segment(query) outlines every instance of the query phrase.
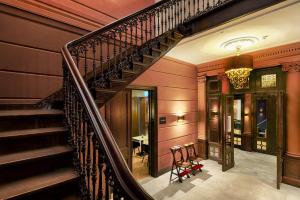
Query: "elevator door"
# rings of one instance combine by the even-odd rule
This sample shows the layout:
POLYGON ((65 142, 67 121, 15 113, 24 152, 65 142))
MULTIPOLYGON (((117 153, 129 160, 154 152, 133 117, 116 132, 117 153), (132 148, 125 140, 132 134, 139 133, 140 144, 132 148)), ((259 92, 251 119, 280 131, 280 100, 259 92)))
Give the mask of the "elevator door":
POLYGON ((275 155, 276 143, 276 117, 277 113, 276 104, 276 96, 274 95, 268 95, 260 94, 254 96, 254 118, 253 122, 254 124, 253 129, 254 127, 254 139, 253 146, 254 144, 254 149, 258 152, 274 155, 275 155))

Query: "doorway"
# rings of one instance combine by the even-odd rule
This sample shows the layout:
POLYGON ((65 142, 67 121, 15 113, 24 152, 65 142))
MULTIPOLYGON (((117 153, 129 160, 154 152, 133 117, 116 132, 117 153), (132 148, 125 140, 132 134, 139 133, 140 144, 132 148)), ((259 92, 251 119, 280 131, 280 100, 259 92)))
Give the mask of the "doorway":
POLYGON ((253 102, 254 110, 253 131, 254 135, 253 140, 253 149, 258 152, 268 154, 275 155, 276 135, 276 118, 277 114, 276 103, 276 95, 259 94, 255 94, 253 102))
POLYGON ((148 88, 138 89, 135 88, 131 90, 131 130, 132 164, 132 172, 134 176, 137 180, 143 179, 149 176, 155 176, 155 141, 154 143, 156 133, 155 125, 156 113, 155 104, 156 100, 155 96, 155 90, 147 89, 148 88))

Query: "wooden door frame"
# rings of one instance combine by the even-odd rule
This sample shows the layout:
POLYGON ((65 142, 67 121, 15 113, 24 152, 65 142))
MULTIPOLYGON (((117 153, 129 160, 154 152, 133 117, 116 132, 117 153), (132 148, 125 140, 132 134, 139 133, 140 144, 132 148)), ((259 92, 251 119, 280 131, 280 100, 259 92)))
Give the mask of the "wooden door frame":
MULTIPOLYGON (((158 128, 157 119, 158 115, 157 104, 157 87, 153 87, 149 86, 150 87, 144 86, 131 85, 125 88, 131 90, 146 90, 151 91, 151 94, 149 99, 150 109, 152 108, 152 110, 150 110, 150 115, 151 121, 150 126, 151 124, 151 133, 149 141, 150 153, 149 158, 150 156, 149 163, 150 171, 150 175, 154 177, 158 177, 158 128)), ((130 125, 132 122, 132 118, 130 118, 130 125)), ((130 138, 129 138, 131 141, 131 134, 130 132, 130 138)), ((132 111, 132 109, 129 110, 132 111)))

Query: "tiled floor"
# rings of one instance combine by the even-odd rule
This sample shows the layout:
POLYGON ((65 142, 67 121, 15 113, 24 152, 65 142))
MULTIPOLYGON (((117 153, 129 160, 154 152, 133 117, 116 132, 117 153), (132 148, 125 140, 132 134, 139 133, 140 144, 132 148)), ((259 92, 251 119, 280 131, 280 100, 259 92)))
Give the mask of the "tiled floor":
POLYGON ((217 162, 209 160, 203 161, 204 167, 203 172, 186 180, 182 183, 177 182, 169 183, 169 172, 157 178, 146 178, 140 181, 143 186, 149 194, 158 200, 165 200, 169 199, 176 200, 300 200, 300 189, 282 183, 280 191, 276 189, 276 157, 259 153, 240 151, 242 150, 235 149, 235 167, 226 172, 222 172, 221 167, 217 162))

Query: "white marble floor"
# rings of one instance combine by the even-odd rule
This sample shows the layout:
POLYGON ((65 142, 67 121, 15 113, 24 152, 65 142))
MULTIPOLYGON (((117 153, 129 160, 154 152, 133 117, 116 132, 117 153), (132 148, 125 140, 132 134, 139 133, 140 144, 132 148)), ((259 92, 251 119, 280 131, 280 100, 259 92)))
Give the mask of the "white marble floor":
POLYGON ((238 149, 235 149, 235 167, 225 172, 222 172, 221 167, 217 162, 209 160, 203 161, 204 167, 203 172, 189 178, 182 183, 176 182, 169 183, 170 172, 156 178, 149 177, 142 180, 140 182, 147 192, 157 200, 221 200, 300 200, 300 189, 295 187, 284 184, 281 184, 281 190, 276 190, 276 158, 277 157, 258 153, 242 151, 238 149))

